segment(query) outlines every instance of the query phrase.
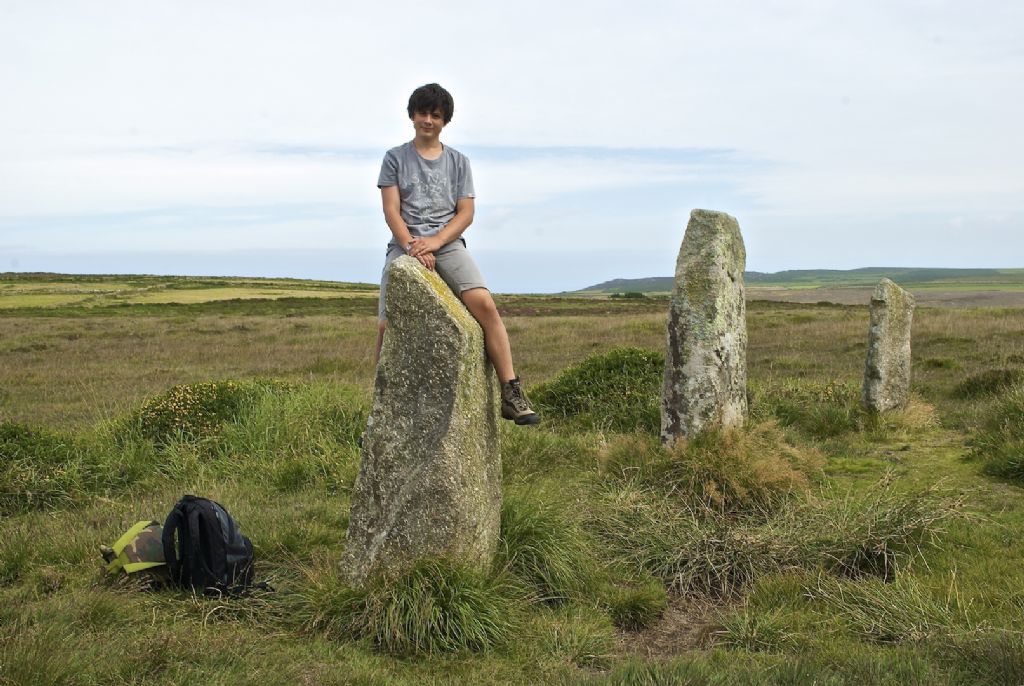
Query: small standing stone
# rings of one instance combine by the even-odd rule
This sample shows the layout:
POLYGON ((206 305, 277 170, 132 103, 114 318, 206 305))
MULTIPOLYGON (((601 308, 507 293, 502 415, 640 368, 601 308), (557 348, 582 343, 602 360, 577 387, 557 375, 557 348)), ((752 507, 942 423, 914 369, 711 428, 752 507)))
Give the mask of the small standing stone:
POLYGON ((359 472, 353 491, 347 543, 342 567, 350 582, 359 585, 372 575, 402 572, 424 557, 452 557, 482 568, 490 564, 498 542, 501 498, 501 466, 498 439, 498 400, 496 379, 485 353, 483 331, 437 273, 424 269, 414 258, 402 256, 391 263, 385 305, 388 322, 375 381, 373 401, 364 438, 359 472))
POLYGON ((911 374, 911 332, 913 311, 915 306, 914 296, 887 278, 883 278, 875 288, 870 303, 870 320, 867 357, 862 395, 863 406, 869 411, 880 413, 905 407, 909 398, 911 374))
POLYGON ((745 249, 737 220, 726 213, 695 209, 691 215, 677 259, 674 286, 668 318, 668 339, 661 407, 661 439, 667 443, 693 435, 709 425, 728 427, 742 424, 747 414, 746 381, 746 352, 747 340, 744 289, 745 249))

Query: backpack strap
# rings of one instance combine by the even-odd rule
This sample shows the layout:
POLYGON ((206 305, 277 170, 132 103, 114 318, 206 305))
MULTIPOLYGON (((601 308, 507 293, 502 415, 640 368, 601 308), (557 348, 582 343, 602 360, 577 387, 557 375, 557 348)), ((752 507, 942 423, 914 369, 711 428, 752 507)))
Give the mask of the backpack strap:
POLYGON ((178 502, 170 512, 164 523, 162 534, 162 542, 165 561, 168 566, 172 582, 182 584, 182 561, 185 555, 184 549, 180 556, 176 550, 175 539, 176 535, 181 546, 186 545, 186 522, 181 501, 178 502))
POLYGON ((201 546, 201 542, 205 538, 208 546, 217 540, 217 536, 211 536, 207 529, 205 537, 202 532, 204 525, 208 528, 210 524, 205 516, 207 507, 200 501, 197 506, 193 506, 188 513, 188 522, 190 537, 190 555, 189 560, 191 577, 194 585, 198 582, 202 586, 196 590, 204 592, 210 587, 210 582, 219 587, 220 577, 210 566, 201 546))
POLYGON ((152 524, 159 524, 152 520, 143 520, 136 523, 115 542, 111 547, 116 557, 106 566, 107 572, 114 573, 122 569, 127 573, 132 573, 138 571, 165 564, 161 562, 130 562, 124 551, 125 547, 137 537, 141 532, 152 524))

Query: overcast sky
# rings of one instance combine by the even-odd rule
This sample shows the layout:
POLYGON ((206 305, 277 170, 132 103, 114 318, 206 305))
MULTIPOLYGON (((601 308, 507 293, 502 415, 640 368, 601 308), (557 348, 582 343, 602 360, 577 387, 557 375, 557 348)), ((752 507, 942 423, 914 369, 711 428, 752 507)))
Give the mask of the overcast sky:
POLYGON ((383 152, 413 136, 404 108, 412 88, 435 80, 453 92, 457 112, 441 139, 471 157, 478 196, 476 221, 465 235, 494 291, 543 292, 579 288, 608 279, 671 275, 690 209, 701 206, 737 216, 747 244, 748 269, 851 268, 869 266, 1024 267, 1024 3, 1005 1, 915 1, 533 2, 167 2, 0 1, 0 270, 282 276, 377 282, 388 236, 375 183, 383 152))

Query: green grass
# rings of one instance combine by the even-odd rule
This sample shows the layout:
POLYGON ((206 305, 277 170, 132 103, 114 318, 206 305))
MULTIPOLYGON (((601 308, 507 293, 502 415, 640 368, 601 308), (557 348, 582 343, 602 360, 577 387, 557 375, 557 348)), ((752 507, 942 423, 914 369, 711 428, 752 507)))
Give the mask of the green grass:
MULTIPOLYGON (((358 590, 346 587, 338 572, 372 380, 373 298, 262 300, 182 305, 139 304, 4 311, 0 324, 0 684, 101 683, 560 684, 1003 684, 1024 682, 1024 542, 1024 492, 1016 475, 993 468, 1019 452, 1020 392, 1006 372, 1024 365, 1024 311, 918 309, 914 334, 914 403, 904 412, 873 420, 858 409, 868 314, 860 307, 752 302, 748 310, 751 422, 739 431, 705 434, 667 449, 655 438, 665 303, 651 298, 592 299, 514 296, 499 299, 531 398, 556 387, 541 428, 500 427, 505 497, 500 551, 489 570, 466 570, 443 560, 428 561, 408 574, 358 590), (187 491, 223 502, 256 545, 256 574, 278 592, 222 601, 169 591, 148 592, 102 573, 98 551, 140 518, 160 518, 187 491)), ((89 282, 37 276, 30 287, 56 295, 154 285, 143 277, 99 277, 89 282)), ((169 284, 183 290, 249 286, 213 280, 169 284)))
POLYGON ((972 442, 972 456, 981 462, 986 473, 1024 483, 1024 383, 1007 388, 988 409, 980 429, 972 442))

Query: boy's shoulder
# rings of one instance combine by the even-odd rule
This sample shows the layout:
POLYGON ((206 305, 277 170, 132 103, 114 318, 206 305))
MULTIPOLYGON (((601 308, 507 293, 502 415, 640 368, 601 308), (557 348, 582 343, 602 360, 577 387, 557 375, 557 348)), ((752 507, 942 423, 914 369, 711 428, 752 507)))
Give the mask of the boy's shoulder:
MULTIPOLYGON (((406 142, 388 149, 385 155, 401 159, 408 156, 419 155, 415 150, 413 141, 406 141, 406 142)), ((469 162, 468 156, 445 143, 443 155, 447 156, 456 160, 469 162)))
POLYGON ((407 141, 403 143, 386 150, 385 156, 401 157, 409 152, 413 145, 413 141, 407 141))
POLYGON ((445 144, 445 152, 453 157, 457 160, 468 161, 469 157, 452 147, 445 144))

